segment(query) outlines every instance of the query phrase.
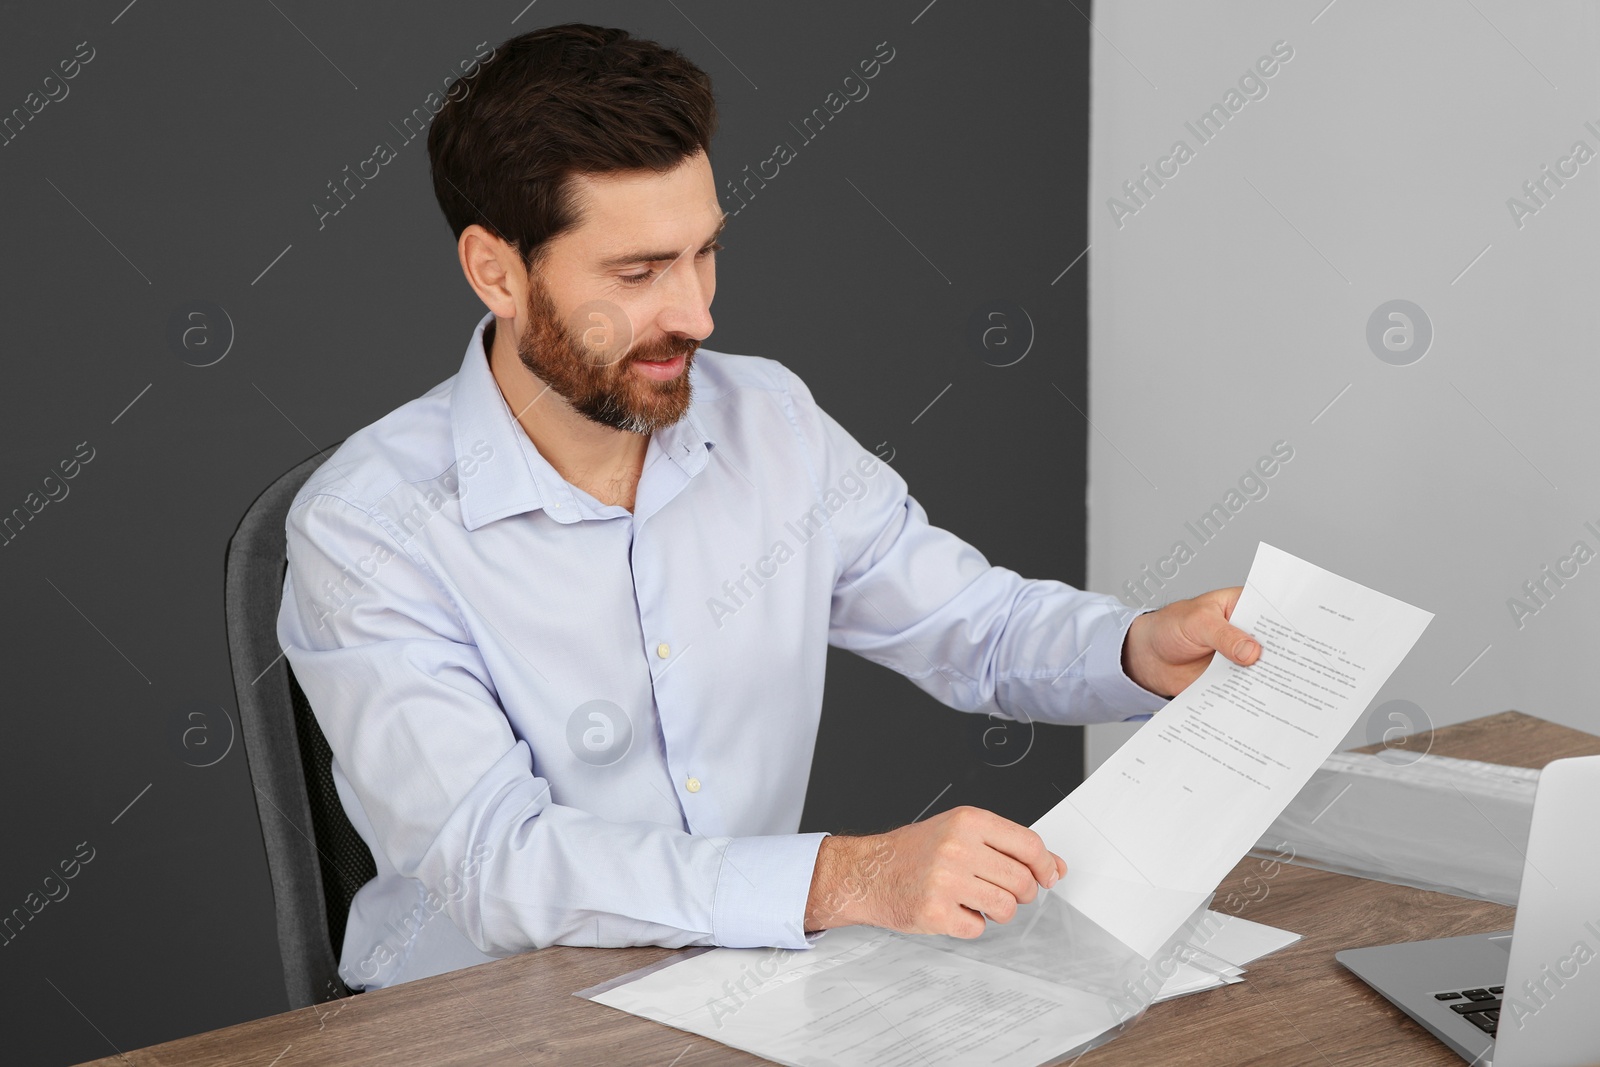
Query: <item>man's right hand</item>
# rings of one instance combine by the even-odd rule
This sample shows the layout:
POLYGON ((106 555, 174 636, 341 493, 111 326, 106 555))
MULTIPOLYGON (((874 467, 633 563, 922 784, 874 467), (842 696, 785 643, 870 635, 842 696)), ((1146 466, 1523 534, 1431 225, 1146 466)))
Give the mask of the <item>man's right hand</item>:
POLYGON ((832 834, 821 841, 806 910, 805 927, 808 932, 855 924, 871 925, 913 934, 943 934, 972 939, 984 932, 985 916, 1001 923, 1011 920, 1019 904, 1033 902, 1041 884, 1049 888, 1066 872, 1066 862, 1047 849, 1037 832, 983 809, 963 805, 883 834, 857 837, 832 834))

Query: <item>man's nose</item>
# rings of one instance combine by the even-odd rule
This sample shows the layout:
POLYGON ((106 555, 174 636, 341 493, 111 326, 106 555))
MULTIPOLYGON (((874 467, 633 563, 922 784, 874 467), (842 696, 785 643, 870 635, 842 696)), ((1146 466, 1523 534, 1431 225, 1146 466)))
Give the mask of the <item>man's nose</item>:
POLYGON ((689 251, 679 257, 654 283, 654 287, 662 291, 663 301, 662 309, 657 318, 658 324, 664 331, 683 334, 703 339, 712 332, 714 325, 709 309, 710 295, 693 263, 693 252, 689 251))

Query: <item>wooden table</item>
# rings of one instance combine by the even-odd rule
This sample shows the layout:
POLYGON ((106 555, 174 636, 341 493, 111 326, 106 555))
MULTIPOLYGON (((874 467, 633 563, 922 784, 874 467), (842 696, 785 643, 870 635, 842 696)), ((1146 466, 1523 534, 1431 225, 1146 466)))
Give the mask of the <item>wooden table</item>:
MULTIPOLYGON (((1119 1039, 1080 1058, 1081 1067, 1142 1064, 1301 1065, 1312 1067, 1461 1066, 1455 1055, 1335 962, 1333 953, 1344 948, 1510 928, 1515 909, 1279 863, 1265 873, 1259 860, 1246 858, 1220 885, 1214 907, 1305 935, 1291 947, 1250 965, 1244 982, 1154 1005, 1119 1039), (1227 906, 1230 892, 1247 902, 1227 906)), ((558 946, 93 1061, 94 1065, 253 1065, 281 1067, 315 1064, 535 1065, 540 1064, 683 1067, 764 1063, 759 1057, 579 998, 571 993, 669 956, 674 949, 594 949, 558 946)), ((1432 753, 1535 768, 1562 756, 1600 754, 1600 738, 1515 712, 1507 712, 1435 731, 1432 753)))
MULTIPOLYGON (((1244 982, 1154 1005, 1121 1038, 1080 1058, 1079 1067, 1144 1064, 1194 1064, 1329 1067, 1463 1067, 1462 1059, 1335 961, 1335 952, 1348 948, 1510 929, 1515 908, 1278 863, 1267 879, 1258 860, 1247 858, 1220 885, 1213 908, 1305 935, 1288 948, 1249 965, 1244 982), (1230 892, 1257 899, 1236 910, 1222 905, 1230 892)), ((1532 768, 1566 756, 1600 755, 1600 738, 1513 711, 1435 730, 1431 746, 1407 744, 1407 750, 1532 768)))

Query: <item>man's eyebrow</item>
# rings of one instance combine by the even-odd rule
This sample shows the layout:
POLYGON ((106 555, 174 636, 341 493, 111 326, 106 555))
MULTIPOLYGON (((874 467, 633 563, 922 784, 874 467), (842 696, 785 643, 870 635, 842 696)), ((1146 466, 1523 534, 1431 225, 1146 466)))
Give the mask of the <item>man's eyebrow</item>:
MULTIPOLYGON (((600 262, 600 270, 605 271, 635 263, 659 262, 677 259, 683 250, 674 250, 650 252, 634 252, 608 257, 600 262)), ((715 229, 702 245, 702 248, 711 245, 725 229, 729 216, 724 213, 715 229)))

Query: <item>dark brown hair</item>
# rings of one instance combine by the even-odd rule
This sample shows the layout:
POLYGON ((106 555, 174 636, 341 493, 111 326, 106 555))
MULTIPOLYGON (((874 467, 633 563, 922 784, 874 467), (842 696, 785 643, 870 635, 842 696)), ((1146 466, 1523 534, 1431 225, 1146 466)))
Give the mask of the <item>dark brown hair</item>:
POLYGON ((634 37, 622 29, 570 23, 531 31, 503 42, 469 79, 470 88, 448 100, 432 121, 427 143, 435 195, 456 239, 475 222, 515 247, 530 271, 542 261, 547 242, 581 221, 571 182, 573 174, 648 169, 663 173, 709 147, 717 123, 710 77, 677 50, 634 37))

